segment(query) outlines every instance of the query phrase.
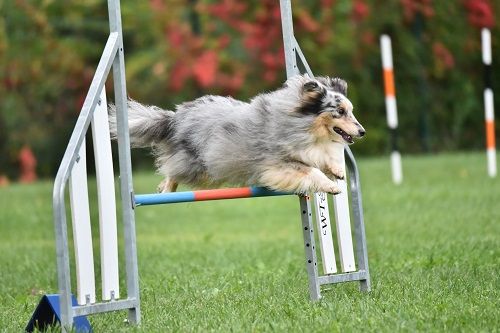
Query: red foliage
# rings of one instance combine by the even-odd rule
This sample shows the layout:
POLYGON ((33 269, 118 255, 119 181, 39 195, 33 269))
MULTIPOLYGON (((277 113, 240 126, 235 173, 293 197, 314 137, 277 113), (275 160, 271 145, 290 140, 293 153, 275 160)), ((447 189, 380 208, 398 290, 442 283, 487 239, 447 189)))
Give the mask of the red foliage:
POLYGON ((329 9, 333 7, 334 5, 335 0, 321 0, 321 5, 323 9, 329 9))
POLYGON ((152 9, 156 11, 163 11, 165 9, 165 5, 164 0, 150 0, 150 4, 152 9))
POLYGON ((172 45, 171 46, 176 48, 181 46, 183 44, 183 40, 187 37, 189 37, 186 35, 190 33, 186 31, 182 31, 181 27, 175 26, 177 27, 168 27, 166 33, 168 42, 172 45))
POLYGON ((37 179, 36 170, 37 161, 30 147, 24 146, 20 151, 18 156, 20 167, 20 182, 24 183, 28 183, 33 182, 37 179))
POLYGON ((201 55, 193 65, 193 73, 194 77, 201 87, 209 87, 215 82, 215 78, 218 67, 218 61, 216 52, 212 50, 207 50, 201 55))
POLYGON ((301 28, 307 32, 311 33, 315 33, 319 31, 321 27, 320 26, 318 22, 305 10, 299 10, 297 14, 297 20, 296 24, 301 28))
POLYGON ((370 9, 368 5, 362 0, 355 0, 353 4, 352 11, 352 17, 354 21, 359 22, 363 21, 364 20, 368 17, 370 13, 370 9))
POLYGON ((7 176, 5 175, 0 175, 0 187, 5 187, 9 185, 10 183, 10 182, 7 176))
POLYGON ((494 25, 495 21, 494 15, 491 4, 489 0, 465 0, 464 5, 468 13, 468 19, 470 24, 478 28, 482 28, 485 27, 490 28, 494 25))
POLYGON ((179 91, 184 85, 187 80, 193 78, 198 85, 205 88, 214 85, 219 62, 216 50, 208 49, 205 46, 202 38, 193 34, 187 25, 171 25, 165 31, 166 37, 172 48, 177 59, 172 68, 169 77, 169 87, 175 91, 179 91))
POLYGON ((231 0, 224 0, 219 3, 213 4, 207 6, 208 13, 213 15, 228 23, 233 23, 232 25, 233 27, 239 25, 237 17, 243 14, 247 9, 247 5, 241 1, 231 0))
POLYGON ((372 46, 376 45, 377 41, 375 34, 371 31, 365 31, 361 36, 361 40, 363 44, 367 45, 372 46))
POLYGON ((19 67, 17 62, 13 61, 8 68, 5 69, 5 73, 3 81, 4 86, 7 90, 16 89, 21 83, 20 75, 18 74, 19 72, 19 67))
POLYGON ((227 47, 230 43, 231 42, 231 38, 229 35, 225 34, 224 34, 218 38, 217 41, 217 46, 219 49, 223 49, 227 47))
POLYGON ((177 91, 181 90, 184 85, 186 80, 191 76, 191 71, 190 67, 186 63, 182 61, 178 61, 173 67, 170 73, 170 77, 169 86, 172 90, 177 91))
POLYGON ((236 73, 232 74, 226 74, 221 72, 217 73, 217 76, 216 80, 218 85, 223 89, 225 94, 232 95, 236 92, 242 87, 245 80, 245 73, 241 71, 237 71, 236 73))
MULTIPOLYGON (((246 73, 239 65, 227 67, 220 63, 220 52, 230 44, 231 38, 228 33, 224 33, 208 46, 206 45, 209 41, 193 34, 187 25, 177 24, 168 26, 165 30, 165 36, 174 51, 173 58, 177 59, 171 68, 169 86, 174 91, 179 90, 184 86, 187 80, 192 79, 202 88, 217 87, 225 91, 235 92, 242 86, 246 73), (225 67, 225 73, 219 73, 219 67, 225 67)), ((254 14, 254 22, 249 23, 247 17, 248 5, 244 2, 233 0, 223 0, 213 4, 199 4, 196 9, 215 17, 219 21, 224 22, 241 35, 242 44, 248 50, 250 55, 260 63, 263 71, 265 80, 275 81, 284 64, 283 50, 280 42, 281 38, 281 27, 279 3, 273 0, 264 0, 254 14)), ((207 25, 208 31, 212 32, 216 30, 216 25, 207 25)), ((319 27, 312 19, 310 23, 317 25, 314 29, 319 31, 319 27)), ((155 5, 159 6, 162 2, 158 0, 154 0, 155 5)))
MULTIPOLYGON (((249 23, 247 18, 242 17, 249 8, 244 2, 233 0, 223 0, 222 2, 206 6, 207 12, 222 21, 226 23, 242 35, 243 46, 250 52, 248 53, 263 65, 264 79, 267 81, 273 81, 277 78, 277 73, 284 65, 284 59, 283 50, 280 43, 281 37, 281 26, 279 2, 272 0, 264 0, 259 8, 256 12, 254 22, 249 23), (281 46, 276 48, 277 44, 281 46)), ((232 80, 228 80, 222 76, 217 79, 217 82, 226 84, 226 88, 232 89, 240 84, 240 78, 244 78, 243 73, 236 73, 238 79, 232 80)), ((310 29, 315 31, 319 30, 319 26, 311 17, 299 16, 299 21, 310 29)), ((219 43, 220 45, 224 45, 224 43, 219 43)))
POLYGON ((428 18, 434 16, 434 10, 432 7, 432 0, 401 0, 401 3, 403 6, 404 17, 408 20, 412 21, 417 13, 419 13, 428 18))
POLYGON ((450 51, 443 43, 439 42, 435 42, 432 47, 434 56, 435 58, 444 69, 452 69, 455 65, 455 60, 453 55, 450 51))

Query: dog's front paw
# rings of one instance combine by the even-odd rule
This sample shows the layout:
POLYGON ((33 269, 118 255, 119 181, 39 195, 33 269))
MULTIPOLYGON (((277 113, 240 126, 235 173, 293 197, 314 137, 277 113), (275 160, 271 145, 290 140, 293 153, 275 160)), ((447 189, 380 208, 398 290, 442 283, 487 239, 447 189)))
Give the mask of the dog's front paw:
POLYGON ((341 189, 337 186, 336 185, 331 187, 330 188, 330 189, 325 192, 335 195, 341 193, 341 189))
POLYGON ((339 166, 334 166, 330 168, 330 172, 338 179, 344 179, 345 177, 345 172, 343 167, 339 166))
POLYGON ((324 192, 329 193, 334 195, 337 194, 341 193, 341 190, 336 183, 332 181, 333 182, 330 182, 321 187, 318 192, 324 192))

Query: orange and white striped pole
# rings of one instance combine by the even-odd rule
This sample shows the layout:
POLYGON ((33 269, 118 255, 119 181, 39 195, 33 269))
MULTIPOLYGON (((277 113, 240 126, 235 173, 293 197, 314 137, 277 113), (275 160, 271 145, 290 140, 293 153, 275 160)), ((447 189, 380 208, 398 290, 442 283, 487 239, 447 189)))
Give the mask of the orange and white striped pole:
POLYGON ((397 136, 398 120, 394 78, 392 52, 391 40, 389 36, 384 34, 380 38, 383 73, 385 92, 385 98, 387 121, 390 133, 391 141, 391 162, 392 178, 394 183, 398 184, 402 183, 403 178, 401 156, 398 150, 398 141, 397 136))
POLYGON ((485 118, 486 132, 487 169, 489 177, 496 177, 497 170, 496 161, 495 129, 494 126, 494 103, 492 85, 492 60, 491 37, 491 31, 487 28, 483 28, 481 32, 482 48, 482 56, 484 67, 484 79, 485 83, 484 96, 485 118))

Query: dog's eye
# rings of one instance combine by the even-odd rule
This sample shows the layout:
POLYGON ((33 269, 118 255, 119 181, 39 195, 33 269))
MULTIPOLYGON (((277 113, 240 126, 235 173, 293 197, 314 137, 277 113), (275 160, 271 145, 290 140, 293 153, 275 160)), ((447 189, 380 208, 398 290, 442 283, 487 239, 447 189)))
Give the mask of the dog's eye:
POLYGON ((341 115, 345 115, 346 111, 344 108, 340 108, 338 111, 339 114, 341 115))

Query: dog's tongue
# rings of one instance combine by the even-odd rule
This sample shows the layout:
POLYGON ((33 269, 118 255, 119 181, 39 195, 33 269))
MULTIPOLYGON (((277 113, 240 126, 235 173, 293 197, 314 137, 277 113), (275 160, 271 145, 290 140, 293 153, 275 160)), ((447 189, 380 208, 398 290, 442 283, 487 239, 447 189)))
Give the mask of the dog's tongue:
POLYGON ((343 139, 348 142, 351 143, 353 143, 354 142, 351 136, 349 135, 344 132, 342 135, 343 139))
POLYGON ((335 126, 334 131, 337 133, 342 136, 343 139, 347 142, 352 144, 354 142, 352 136, 349 135, 341 129, 335 126))

